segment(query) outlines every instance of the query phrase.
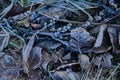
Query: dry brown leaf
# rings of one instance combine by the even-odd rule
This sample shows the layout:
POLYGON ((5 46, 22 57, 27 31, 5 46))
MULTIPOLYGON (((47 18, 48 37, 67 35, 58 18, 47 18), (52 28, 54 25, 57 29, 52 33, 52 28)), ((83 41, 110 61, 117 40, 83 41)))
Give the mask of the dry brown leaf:
POLYGON ((36 34, 35 32, 30 39, 27 45, 24 45, 22 51, 22 57, 23 69, 26 74, 28 74, 29 70, 28 61, 28 59, 30 55, 30 53, 32 49, 34 42, 36 34))

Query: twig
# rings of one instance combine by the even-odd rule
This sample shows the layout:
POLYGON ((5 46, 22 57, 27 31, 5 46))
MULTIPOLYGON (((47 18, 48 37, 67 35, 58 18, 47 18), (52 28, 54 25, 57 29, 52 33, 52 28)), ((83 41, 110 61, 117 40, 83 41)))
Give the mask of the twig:
POLYGON ((71 50, 71 46, 70 45, 67 41, 63 41, 55 37, 54 37, 53 33, 44 32, 40 32, 37 34, 50 37, 56 41, 57 41, 63 44, 66 48, 66 50, 71 50))
POLYGON ((53 73, 57 71, 66 67, 71 67, 71 66, 79 64, 79 62, 74 62, 76 63, 70 63, 62 65, 55 69, 49 72, 53 73))
MULTIPOLYGON (((108 24, 106 23, 113 19, 119 16, 120 16, 120 14, 119 14, 115 17, 110 19, 110 20, 100 23, 91 23, 92 25, 99 26, 97 25, 107 24, 109 26, 120 27, 120 25, 114 24, 108 24)), ((57 21, 68 23, 77 24, 85 24, 85 22, 72 21, 63 19, 57 19, 57 21)), ((40 12, 38 13, 48 18, 52 19, 52 17, 40 12)))

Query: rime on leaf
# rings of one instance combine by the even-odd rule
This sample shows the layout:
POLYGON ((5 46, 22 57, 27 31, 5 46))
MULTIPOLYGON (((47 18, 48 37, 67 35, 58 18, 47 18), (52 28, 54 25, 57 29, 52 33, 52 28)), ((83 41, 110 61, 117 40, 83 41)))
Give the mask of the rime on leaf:
POLYGON ((30 55, 30 53, 32 49, 34 42, 36 34, 35 32, 33 35, 34 36, 32 36, 27 44, 28 45, 24 45, 22 51, 22 56, 23 60, 22 58, 23 69, 26 74, 28 74, 29 70, 28 59, 30 55))
POLYGON ((36 46, 36 47, 33 48, 30 54, 28 61, 29 65, 31 69, 35 69, 39 67, 41 63, 42 56, 41 51, 42 53, 42 48, 36 46))
POLYGON ((105 68, 110 68, 111 66, 111 59, 113 58, 111 54, 107 53, 103 53, 105 54, 101 54, 96 57, 93 62, 93 63, 99 67, 100 69, 101 66, 105 68))
POLYGON ((92 50, 94 53, 103 53, 109 51, 111 48, 109 38, 109 36, 107 32, 107 25, 102 25, 100 26, 99 35, 98 33, 96 41, 92 50))
POLYGON ((45 40, 41 41, 39 44, 38 42, 38 46, 42 47, 44 49, 48 50, 52 50, 57 48, 61 46, 61 43, 53 41, 54 40, 45 40))
POLYGON ((49 63, 53 61, 53 59, 52 55, 48 53, 45 51, 43 51, 42 54, 42 58, 41 62, 42 60, 41 66, 44 70, 48 71, 47 66, 48 68, 49 63))
POLYGON ((0 52, 0 58, 1 56, 0 61, 0 80, 17 80, 17 79, 19 76, 19 70, 16 69, 19 69, 18 65, 14 58, 11 56, 4 53, 5 52, 0 52), (5 55, 4 56, 4 54, 5 54, 5 55))
POLYGON ((108 27, 108 32, 110 37, 110 41, 112 45, 112 49, 113 53, 117 53, 116 54, 120 53, 120 48, 119 39, 118 28, 111 26, 108 27))
MULTIPOLYGON (((53 74, 51 75, 57 80, 81 80, 81 79, 83 75, 79 72, 74 72, 70 69, 65 70, 67 71, 57 71, 53 74)), ((90 80, 90 78, 88 77, 85 78, 88 80, 90 80)))
POLYGON ((56 71, 53 75, 53 77, 57 80, 80 80, 80 75, 77 73, 76 73, 69 69, 65 70, 67 71, 56 71))
POLYGON ((95 40, 95 38, 90 35, 89 32, 88 32, 83 28, 80 27, 72 30, 71 30, 70 34, 71 38, 70 43, 73 51, 79 51, 81 49, 82 50, 86 50, 90 49, 93 45, 95 40))
POLYGON ((53 75, 53 77, 57 80, 65 80, 63 79, 67 80, 70 80, 69 75, 68 77, 65 71, 56 71, 53 75))
POLYGON ((66 72, 67 76, 72 80, 80 80, 80 78, 78 74, 74 72, 70 69, 67 69, 66 72))

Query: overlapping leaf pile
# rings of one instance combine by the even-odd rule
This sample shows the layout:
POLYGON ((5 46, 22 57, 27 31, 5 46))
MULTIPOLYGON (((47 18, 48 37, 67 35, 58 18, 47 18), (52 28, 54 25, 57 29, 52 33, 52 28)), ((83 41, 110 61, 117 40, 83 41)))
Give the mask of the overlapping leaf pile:
POLYGON ((65 1, 60 0, 47 3, 43 1, 36 4, 32 4, 32 7, 28 6, 26 7, 22 7, 12 0, 10 5, 3 10, 0 15, 1 15, 0 20, 1 18, 0 25, 0 53, 0 79, 2 80, 19 79, 23 78, 33 80, 83 80, 81 79, 90 80, 102 80, 114 78, 112 73, 106 71, 109 70, 114 69, 112 65, 114 63, 116 67, 114 73, 120 68, 118 62, 110 61, 117 55, 120 62, 119 56, 120 54, 120 11, 119 1, 115 0, 115 2, 111 2, 112 0, 106 2, 106 0, 93 2, 89 2, 82 0, 78 1, 70 0, 63 0, 65 1), (104 69, 108 69, 105 71, 110 74, 107 75, 105 74, 104 69), (17 10, 16 9, 15 6, 19 6, 17 10), (8 9, 10 10, 8 12, 4 11, 8 9), (15 13, 12 12, 16 10, 15 13))

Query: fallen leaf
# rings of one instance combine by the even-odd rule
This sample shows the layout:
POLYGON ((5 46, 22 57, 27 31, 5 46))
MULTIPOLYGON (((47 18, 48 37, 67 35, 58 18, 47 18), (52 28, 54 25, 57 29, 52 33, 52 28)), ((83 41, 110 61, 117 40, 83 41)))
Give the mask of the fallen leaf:
POLYGON ((0 80, 17 80, 18 76, 19 78, 19 71, 20 73, 19 69, 18 71, 19 67, 17 63, 13 57, 4 53, 5 52, 0 52, 0 58, 1 56, 0 61, 0 80))
POLYGON ((29 70, 28 61, 28 59, 30 55, 30 53, 32 49, 34 42, 36 34, 35 32, 30 39, 27 45, 24 45, 22 51, 22 57, 23 69, 26 74, 28 74, 29 70))
POLYGON ((35 46, 32 50, 29 58, 28 61, 30 68, 34 70, 39 67, 40 67, 42 56, 41 51, 42 53, 42 48, 36 46, 36 48, 35 46))
POLYGON ((42 60, 41 67, 46 71, 48 71, 48 66, 52 61, 53 63, 53 58, 51 54, 50 54, 45 51, 43 51, 42 54, 42 60))
POLYGON ((17 15, 21 13, 23 13, 27 11, 28 9, 29 11, 29 7, 23 7, 19 5, 13 5, 12 9, 10 10, 6 16, 7 18, 10 17, 17 15))
POLYGON ((101 66, 105 68, 110 68, 111 66, 111 59, 114 57, 112 55, 108 53, 103 53, 105 54, 101 54, 94 59, 93 63, 99 67, 100 69, 101 66))
POLYGON ((119 40, 118 28, 111 26, 108 27, 108 31, 110 38, 110 40, 112 45, 112 49, 113 53, 117 53, 116 54, 120 53, 120 49, 119 40))
MULTIPOLYGON (((23 13, 27 12, 30 8, 31 6, 26 6, 16 5, 12 3, 12 4, 8 6, 8 7, 4 9, 2 13, 0 15, 6 14, 5 18, 6 17, 9 18, 7 17, 12 17, 20 14, 23 13), (5 12, 8 11, 7 13, 5 12)), ((33 9, 39 8, 38 7, 42 4, 40 3, 32 5, 32 10, 33 9)))
MULTIPOLYGON (((51 75, 53 76, 55 80, 81 80, 82 76, 82 74, 78 72, 74 72, 70 69, 65 70, 67 71, 57 71, 51 75)), ((88 78, 88 80, 89 80, 89 79, 88 78)))
POLYGON ((39 44, 38 42, 38 46, 42 47, 44 49, 48 50, 52 50, 57 48, 61 46, 62 44, 58 42, 51 40, 45 40, 41 41, 39 44))
POLYGON ((54 79, 57 80, 72 80, 70 78, 65 71, 56 71, 53 75, 54 79))
POLYGON ((107 25, 102 25, 100 26, 99 35, 98 33, 96 41, 92 49, 92 52, 97 53, 103 53, 108 51, 112 48, 111 47, 109 39, 109 36, 107 32, 107 25))
POLYGON ((98 34, 96 42, 94 46, 95 47, 100 47, 102 44, 103 39, 105 32, 107 28, 107 25, 101 25, 100 28, 99 34, 98 34))
POLYGON ((71 38, 70 43, 73 51, 79 51, 81 48, 81 50, 85 50, 89 49, 93 46, 95 39, 95 38, 91 36, 89 32, 87 32, 84 28, 78 27, 80 28, 76 28, 72 30, 71 30, 70 34, 71 38))
POLYGON ((80 80, 80 75, 79 75, 71 70, 72 69, 67 69, 66 72, 67 76, 71 79, 69 80, 80 80))
POLYGON ((90 34, 96 37, 98 35, 100 28, 101 27, 97 26, 90 29, 90 34))
POLYGON ((81 55, 80 53, 78 57, 79 59, 80 65, 82 70, 87 70, 90 64, 90 61, 88 56, 83 54, 81 55))

